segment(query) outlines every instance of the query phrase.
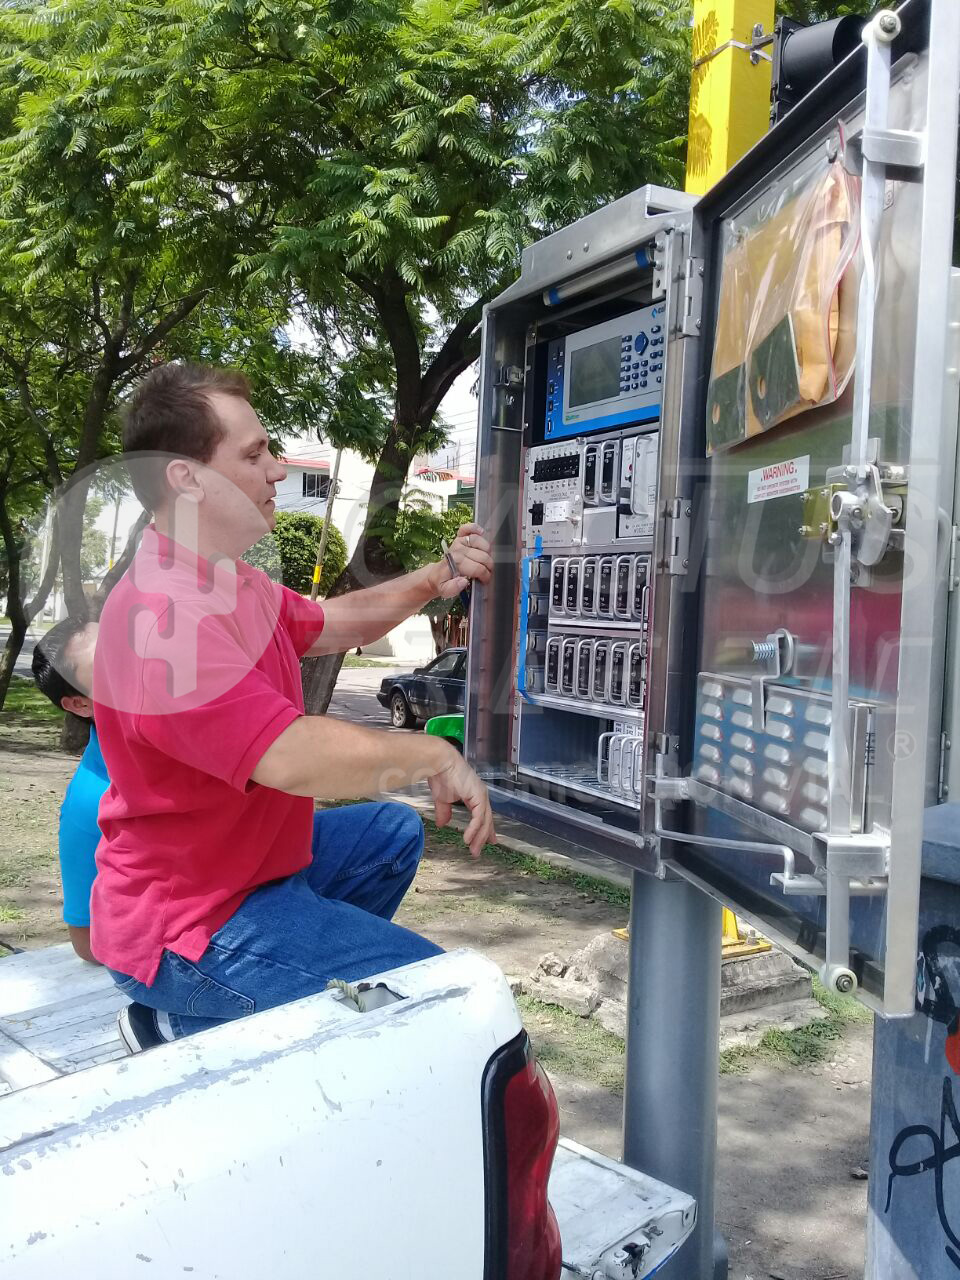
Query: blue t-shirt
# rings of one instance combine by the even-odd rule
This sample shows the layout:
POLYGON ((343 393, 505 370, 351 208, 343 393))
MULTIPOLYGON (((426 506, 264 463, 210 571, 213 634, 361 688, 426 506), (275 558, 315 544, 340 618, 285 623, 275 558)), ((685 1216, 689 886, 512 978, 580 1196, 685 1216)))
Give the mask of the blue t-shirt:
POLYGON ((97 823, 100 799, 109 784, 109 778, 94 728, 91 724, 89 741, 75 773, 68 786, 61 810, 59 830, 59 853, 64 904, 63 919, 69 925, 76 927, 90 927, 90 893, 97 871, 94 855, 102 835, 97 823))

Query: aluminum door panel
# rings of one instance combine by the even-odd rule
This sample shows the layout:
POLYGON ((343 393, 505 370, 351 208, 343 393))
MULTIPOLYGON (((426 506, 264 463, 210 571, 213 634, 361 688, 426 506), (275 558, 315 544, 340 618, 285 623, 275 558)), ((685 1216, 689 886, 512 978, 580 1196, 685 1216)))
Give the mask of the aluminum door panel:
MULTIPOLYGON (((883 558, 870 568, 855 564, 850 597, 849 701, 870 708, 872 731, 856 767, 871 769, 864 828, 892 835, 888 893, 853 898, 850 914, 851 965, 869 999, 890 1013, 911 1008, 922 807, 936 799, 938 757, 928 746, 939 738, 938 702, 944 657, 940 621, 946 589, 946 554, 952 493, 945 493, 943 475, 954 476, 953 458, 943 458, 944 424, 956 410, 956 370, 945 378, 956 157, 958 12, 951 0, 914 0, 901 8, 908 51, 894 63, 889 102, 889 128, 923 135, 932 145, 921 172, 888 171, 880 220, 869 431, 876 459, 887 468, 885 500, 904 503, 903 531, 895 534, 883 558), (930 53, 924 47, 928 20, 933 34, 930 53)), ((810 522, 817 491, 828 493, 828 471, 849 462, 855 405, 854 380, 835 403, 803 413, 709 458, 703 500, 706 517, 698 671, 748 679, 757 674, 752 647, 784 628, 795 640, 794 666, 776 684, 830 695, 834 681, 835 555, 810 522), (778 464, 794 467, 796 491, 756 501, 757 477, 778 464)), ((825 918, 823 896, 786 896, 769 881, 779 856, 742 855, 679 844, 672 846, 671 864, 745 914, 809 963, 823 957, 825 918)), ((778 209, 803 172, 823 164, 824 146, 838 134, 837 117, 821 119, 810 139, 765 172, 748 156, 732 174, 726 208, 706 197, 701 226, 712 286, 705 313, 716 298, 724 242, 732 222, 745 227, 778 209)), ((672 828, 737 839, 779 838, 759 805, 748 827, 700 805, 667 815, 672 828)), ((842 138, 855 138, 863 125, 863 97, 838 113, 842 138)), ((799 870, 824 875, 824 858, 798 859, 799 870)), ((705 415, 707 376, 702 377, 698 417, 705 415)), ((773 135, 757 156, 776 155, 773 135)), ((709 372, 710 342, 706 343, 704 375, 709 372)))

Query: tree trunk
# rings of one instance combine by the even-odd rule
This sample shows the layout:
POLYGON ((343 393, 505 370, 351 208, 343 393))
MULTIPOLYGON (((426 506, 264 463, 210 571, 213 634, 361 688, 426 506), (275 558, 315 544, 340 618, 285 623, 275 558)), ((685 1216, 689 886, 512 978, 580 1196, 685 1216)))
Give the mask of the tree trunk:
POLYGON ((81 548, 83 532, 83 516, 92 476, 88 475, 82 479, 70 481, 58 496, 58 512, 62 535, 61 556, 62 585, 67 612, 72 615, 78 615, 87 610, 89 604, 83 589, 81 570, 81 548))
POLYGON ((89 740, 91 720, 87 718, 77 716, 69 712, 65 712, 64 720, 61 730, 59 746, 62 750, 69 754, 76 756, 82 755, 89 740))
MULTIPOLYGON (((412 453, 403 430, 394 424, 379 458, 371 485, 368 509, 364 529, 351 559, 328 593, 329 598, 374 585, 395 576, 401 571, 382 536, 395 521, 412 453)), ((326 714, 342 665, 344 653, 301 661, 305 709, 309 715, 326 714)))
POLYGON ((11 632, 0 658, 0 709, 3 708, 16 661, 22 649, 29 624, 44 605, 55 580, 57 563, 59 532, 56 520, 53 525, 49 562, 33 600, 27 605, 22 598, 22 565, 23 547, 18 541, 7 507, 7 492, 4 485, 0 490, 0 533, 7 561, 8 574, 7 611, 11 624, 11 632))
POLYGON ((360 587, 370 586, 397 575, 402 569, 388 546, 390 536, 395 530, 403 491, 413 454, 414 429, 401 427, 394 423, 379 457, 371 484, 366 518, 360 539, 347 568, 354 585, 360 587))
POLYGON ((335 688, 345 655, 342 653, 310 659, 304 659, 301 664, 302 680, 305 708, 308 715, 323 715, 327 712, 332 695, 335 688))
POLYGON ((15 664, 22 649, 26 633, 26 625, 22 621, 20 625, 13 624, 0 658, 0 710, 3 706, 13 674, 15 664))
MULTIPOLYGON (((339 653, 316 658, 306 658, 301 661, 302 683, 306 713, 312 715, 325 715, 342 666, 345 653, 339 653)), ((357 552, 333 584, 327 598, 338 596, 356 589, 360 585, 351 570, 363 543, 362 536, 357 552)))
MULTIPOLYGON (((466 317, 424 376, 420 366, 422 355, 413 319, 407 304, 407 289, 397 277, 391 287, 366 281, 360 285, 375 302, 393 352, 397 376, 395 414, 372 478, 365 526, 351 560, 330 591, 331 596, 375 585, 403 571, 390 548, 390 536, 395 528, 402 495, 417 444, 456 375, 472 361, 480 341, 470 336, 482 311, 482 299, 475 304, 476 316, 466 317)), ((306 712, 325 715, 345 656, 341 654, 301 662, 306 712)))
POLYGON ((436 618, 430 615, 429 619, 432 637, 436 654, 438 657, 445 647, 444 643, 447 620, 447 615, 442 616, 444 617, 436 618))

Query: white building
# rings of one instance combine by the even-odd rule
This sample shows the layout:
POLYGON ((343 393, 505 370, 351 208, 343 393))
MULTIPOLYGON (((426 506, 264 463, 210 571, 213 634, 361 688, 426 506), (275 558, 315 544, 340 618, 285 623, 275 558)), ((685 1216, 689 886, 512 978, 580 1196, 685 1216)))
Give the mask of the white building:
MULTIPOLYGON (((325 515, 336 452, 335 448, 313 441, 287 441, 282 461, 287 468, 287 478, 277 486, 277 509, 290 511, 308 511, 321 517, 325 515)), ((438 513, 462 500, 472 506, 474 479, 472 472, 460 469, 458 449, 445 448, 435 455, 415 457, 405 488, 405 496, 427 502, 438 513)), ((350 556, 354 552, 362 534, 374 468, 357 453, 345 450, 341 456, 336 495, 333 506, 332 521, 344 537, 350 556)))

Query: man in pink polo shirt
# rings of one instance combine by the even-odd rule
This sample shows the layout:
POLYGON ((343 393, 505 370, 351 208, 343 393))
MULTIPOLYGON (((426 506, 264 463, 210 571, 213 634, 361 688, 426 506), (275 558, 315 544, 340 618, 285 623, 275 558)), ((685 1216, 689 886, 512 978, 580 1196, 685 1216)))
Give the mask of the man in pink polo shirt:
POLYGON ((91 902, 92 949, 134 1004, 121 1015, 120 1030, 131 1051, 323 990, 331 978, 354 980, 437 953, 438 948, 390 919, 414 875, 422 849, 422 823, 408 805, 384 803, 361 804, 315 813, 313 800, 374 796, 421 779, 430 782, 439 824, 448 821, 453 803, 462 799, 472 815, 463 839, 475 857, 495 835, 486 787, 449 743, 421 734, 395 734, 304 714, 298 659, 367 645, 437 596, 453 597, 473 579, 488 581, 492 561, 480 528, 466 525, 450 548, 459 576, 444 561, 380 585, 316 604, 274 583, 239 558, 274 525, 274 491, 286 472, 273 457, 241 374, 172 363, 153 370, 134 392, 125 421, 124 448, 135 489, 154 519, 131 566, 109 597, 100 620, 94 677, 97 729, 111 783, 101 802, 98 871, 91 902))

